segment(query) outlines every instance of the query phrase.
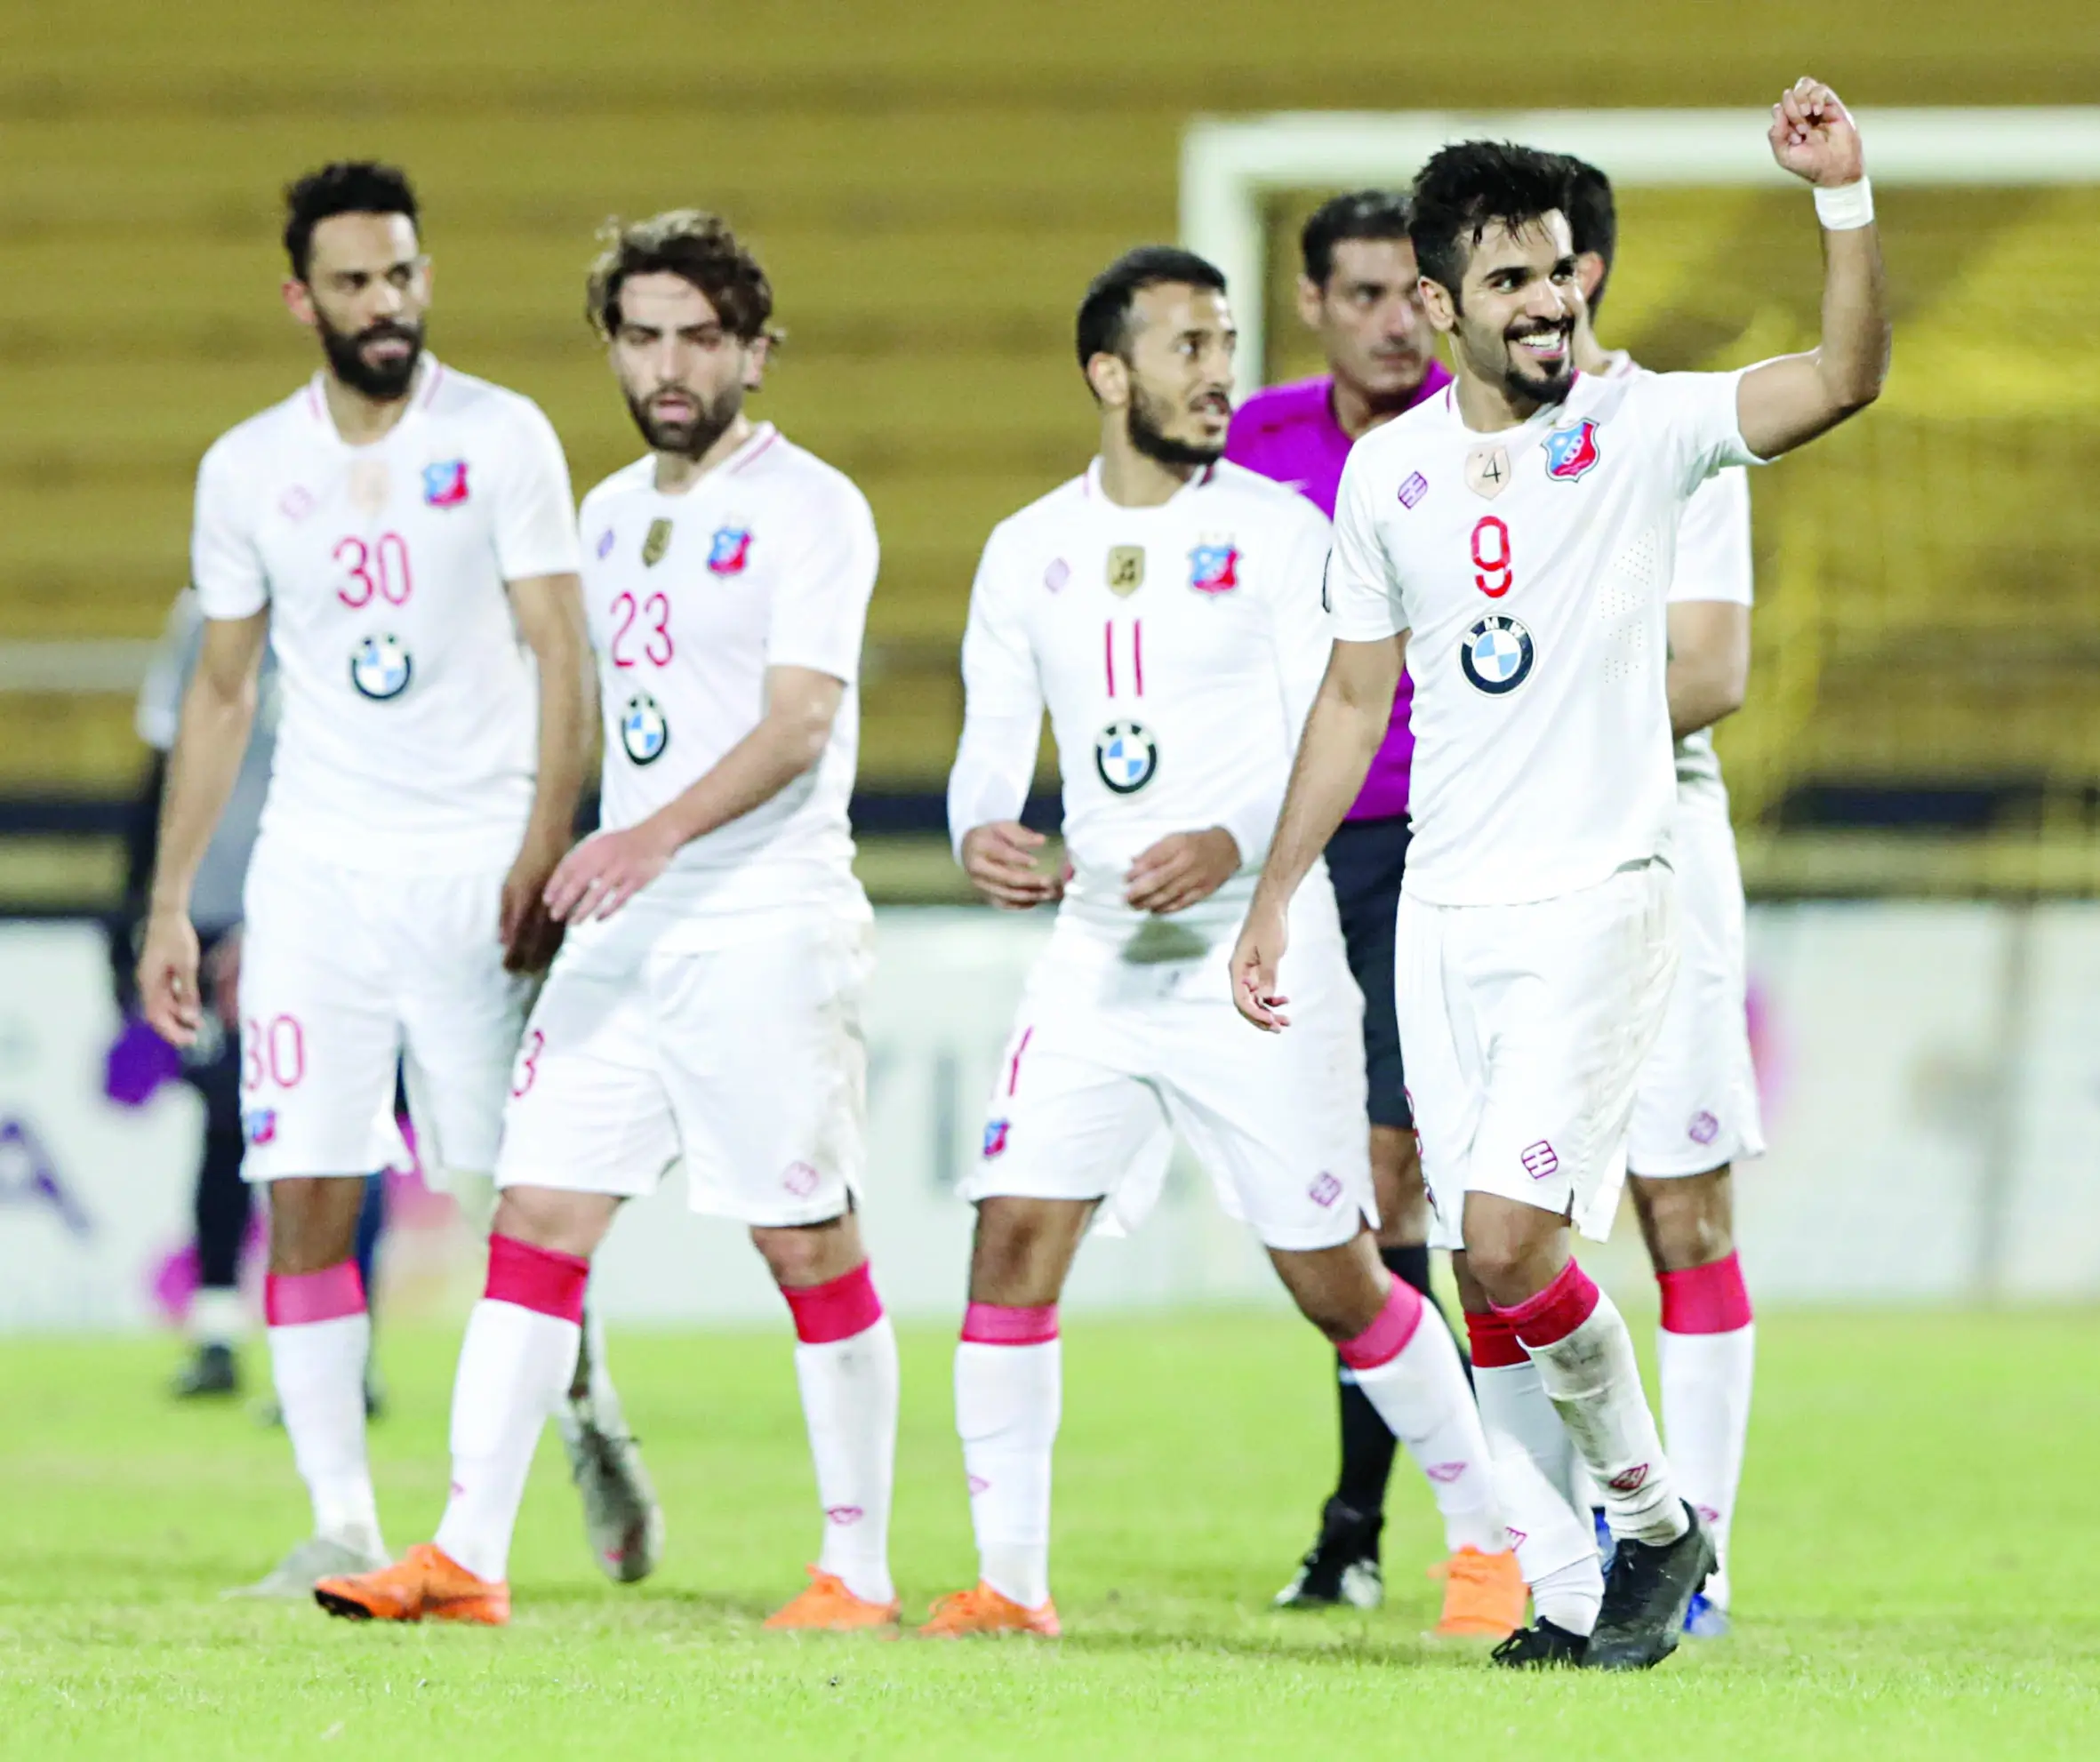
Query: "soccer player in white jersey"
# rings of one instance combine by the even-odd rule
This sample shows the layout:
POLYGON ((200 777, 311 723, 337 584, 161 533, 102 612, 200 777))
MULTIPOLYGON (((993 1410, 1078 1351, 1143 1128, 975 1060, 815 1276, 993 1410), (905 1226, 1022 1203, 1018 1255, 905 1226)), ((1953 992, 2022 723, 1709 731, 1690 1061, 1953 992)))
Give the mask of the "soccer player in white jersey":
MULTIPOLYGON (((1663 1025, 1639 1077, 1629 1141, 1629 1189, 1661 1291, 1657 1346, 1663 1438, 1680 1491, 1711 1527, 1719 1564, 1687 1612, 1687 1632, 1711 1637, 1727 1630, 1728 1542, 1745 1445, 1754 1359, 1754 1319, 1734 1241, 1731 1166, 1765 1149, 1746 1015, 1744 893, 1711 725, 1741 707, 1749 678, 1752 567, 1748 472, 1732 466, 1710 477, 1685 505, 1667 600, 1669 655, 1665 678, 1675 749, 1676 810, 1671 847, 1680 940, 1680 959, 1663 1025)), ((1621 377, 1640 371, 1623 352, 1607 353, 1594 333, 1616 245, 1615 207, 1609 179, 1594 166, 1571 160, 1570 233, 1585 303, 1574 332, 1575 365, 1581 372, 1621 377)))
POLYGON ((878 557, 871 512, 851 481, 743 410, 768 361, 773 292, 757 261, 716 216, 678 210, 609 233, 589 284, 589 308, 650 453, 598 485, 583 502, 585 600, 605 703, 604 829, 570 853, 547 889, 549 909, 573 925, 526 1030, 506 1120, 488 1285, 469 1322, 455 1385, 452 1496, 436 1537, 384 1572, 323 1582, 316 1595, 333 1614, 387 1619, 508 1620, 507 1558, 519 1500, 541 1425, 565 1386, 589 1260, 623 1200, 645 1194, 680 1159, 693 1206, 745 1223, 790 1309, 824 1533, 808 1586, 767 1622, 773 1628, 891 1628, 900 1614, 886 1560, 899 1383, 895 1337, 872 1284, 854 1209, 864 1163, 865 1063, 859 1019, 872 917, 854 875, 847 806, 856 764, 859 653, 878 557))
MULTIPOLYGON (((551 426, 526 398, 442 366, 422 349, 431 279, 409 182, 395 168, 356 161, 328 165, 287 190, 285 303, 322 344, 324 367, 293 396, 226 433, 205 454, 197 482, 192 578, 207 625, 172 752, 138 984, 147 1018, 173 1043, 189 1045, 203 1021, 190 891, 247 744, 265 641, 277 660, 282 709, 273 773, 248 878, 241 984, 245 1180, 270 1186, 270 1256, 265 1302, 277 1395, 314 1510, 315 1533, 255 1590, 303 1598, 320 1575, 384 1559, 365 1453, 363 1383, 371 1326, 351 1249, 366 1171, 387 1160, 398 1062, 426 1162, 485 1223, 506 1088, 532 981, 556 938, 540 896, 568 843, 584 762, 588 705, 567 467, 551 426)), ((587 1390, 570 1417, 594 1548, 645 1529, 649 1501, 630 1439, 587 1390)))
POLYGON ((1295 900, 1296 967, 1314 1010, 1302 1035, 1277 1042, 1246 1034, 1232 1012, 1224 955, 1276 820, 1294 745, 1330 646, 1317 585, 1327 522, 1290 490, 1222 461, 1234 332, 1220 272, 1190 252, 1151 246, 1127 253, 1095 279, 1078 309, 1078 356, 1100 414, 1100 454, 1086 472, 999 525, 987 544, 974 588, 963 653, 966 717, 949 794, 950 832, 969 877, 993 904, 1020 909, 1062 898, 1051 942, 1032 973, 995 1084, 980 1162, 963 1187, 978 1213, 966 1313, 956 1359, 956 1404, 980 1556, 980 1582, 938 1603, 926 1633, 1058 1632, 1047 1573, 1051 1464, 1062 1401, 1057 1300, 1088 1224, 1135 1228, 1155 1200, 1176 1130, 1206 1164, 1225 1209, 1251 1225, 1303 1313, 1327 1335, 1431 1481, 1451 1547, 1442 1631, 1506 1635, 1522 1617, 1524 1587, 1505 1542, 1481 1432, 1453 1341, 1435 1308, 1381 1265, 1374 1243, 1361 1010, 1324 870, 1295 900), (1036 872, 1041 837, 1018 824, 1046 706, 1060 757, 1070 885, 1036 872))
POLYGON ((1663 607, 1684 503, 1716 469, 1766 460, 1808 442, 1878 396, 1889 347, 1879 257, 1858 132, 1829 88, 1804 79, 1775 106, 1769 143, 1780 164, 1815 185, 1826 261, 1820 347, 1735 373, 1578 377, 1570 355, 1581 304, 1565 161, 1515 147, 1477 141, 1442 149, 1416 179, 1414 236, 1430 316, 1453 340, 1456 385, 1359 442, 1345 469, 1326 583, 1337 638, 1234 965, 1235 1002, 1258 1027, 1284 1030, 1288 901, 1357 790, 1383 733, 1402 662, 1415 683, 1414 841, 1398 919, 1397 987, 1425 1171, 1442 1229, 1463 1239, 1460 1283, 1500 1488, 1541 1620, 1497 1650, 1500 1662, 1644 1669, 1667 1656, 1715 1557, 1707 1526, 1683 1500, 1658 1441, 1623 1319, 1569 1255, 1569 1229, 1602 1237, 1616 1206, 1637 1080, 1667 1003, 1677 949, 1669 855, 1675 806, 1663 607), (1616 1546, 1598 1606, 1591 1540, 1541 1464, 1559 1446, 1554 1412, 1605 1500, 1616 1546), (1527 1390, 1481 1372, 1525 1369, 1536 1374, 1527 1390))

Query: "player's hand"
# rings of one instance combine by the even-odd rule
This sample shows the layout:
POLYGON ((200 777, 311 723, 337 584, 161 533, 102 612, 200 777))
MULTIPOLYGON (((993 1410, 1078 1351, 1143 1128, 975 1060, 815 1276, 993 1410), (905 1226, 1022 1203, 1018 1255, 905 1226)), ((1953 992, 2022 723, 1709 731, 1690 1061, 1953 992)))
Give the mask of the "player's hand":
POLYGON ((242 926, 236 925, 218 939, 204 964, 204 985, 210 1004, 222 1028, 229 1034, 238 1036, 240 1019, 238 991, 244 938, 242 926))
POLYGON ((543 893, 547 911, 559 923, 576 923, 609 918, 625 903, 664 872, 677 847, 647 821, 622 830, 597 833, 570 852, 557 868, 543 893))
POLYGON ((1775 104, 1768 137, 1775 158, 1782 167, 1815 187, 1834 188, 1856 182, 1865 175, 1862 139, 1848 110, 1831 88, 1812 77, 1802 77, 1775 104))
POLYGON ((1200 832, 1172 834, 1161 839, 1138 856, 1126 877, 1126 901, 1132 908, 1162 916, 1182 910, 1207 898, 1240 869, 1242 857, 1235 837, 1224 829, 1214 827, 1200 832))
POLYGON ((199 941, 186 912, 162 910, 154 912, 147 920, 136 973, 140 1010, 152 1028, 172 1045, 184 1048, 196 1043, 204 1016, 198 981, 199 941))
POLYGON ((1280 1012, 1289 1000, 1276 991, 1278 968, 1288 941, 1286 914, 1282 909, 1257 899, 1242 927, 1230 963, 1234 1005, 1246 1021, 1267 1032, 1278 1032, 1289 1025, 1289 1018, 1280 1012))
POLYGON ((549 910, 545 896, 562 854, 561 849, 530 845, 519 853, 505 880, 501 895, 499 940, 504 949, 504 970, 519 974, 541 972, 551 963, 565 933, 564 926, 549 910))
POLYGON ((1022 910, 1061 899, 1070 867, 1059 877, 1044 875, 1036 866, 1036 859, 1047 841, 1045 836, 1014 821, 991 822, 974 828, 964 837, 961 846, 962 867, 969 881, 988 901, 1001 909, 1022 910))

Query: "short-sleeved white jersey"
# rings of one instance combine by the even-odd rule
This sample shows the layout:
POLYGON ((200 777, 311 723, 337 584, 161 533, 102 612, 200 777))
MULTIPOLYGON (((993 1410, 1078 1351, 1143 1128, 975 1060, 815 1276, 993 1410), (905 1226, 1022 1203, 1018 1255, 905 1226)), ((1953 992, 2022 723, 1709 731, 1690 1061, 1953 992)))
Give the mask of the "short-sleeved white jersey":
POLYGON ((602 821, 609 830, 634 826, 683 793, 756 728, 764 716, 766 669, 791 666, 831 675, 846 687, 818 764, 757 808, 684 845, 666 872, 622 909, 653 920, 657 947, 699 949, 747 934, 752 914, 815 907, 864 914, 848 814, 858 752, 858 684, 864 624, 879 565, 876 525, 864 496, 845 476, 763 423, 740 449, 680 494, 658 491, 653 456, 634 462, 589 492, 581 508, 587 615, 600 675, 605 737, 602 821))
POLYGON ((975 826, 1016 815, 1026 794, 1046 704, 1060 759, 1067 854, 1074 868, 1062 909, 1090 927, 1126 941, 1155 920, 1125 904, 1126 875, 1136 856, 1167 834, 1226 827, 1238 842, 1243 869, 1208 900, 1166 921, 1210 941, 1237 927, 1270 840, 1299 736, 1332 647, 1318 587, 1329 529, 1322 515, 1293 492, 1229 462, 1209 467, 1163 506, 1128 509, 1107 499, 1096 463, 1086 473, 1001 523, 986 543, 974 587, 963 651, 966 724, 950 794, 950 832, 957 843, 975 826))
POLYGON ((262 835, 323 861, 362 869, 452 872, 504 866, 515 856, 531 806, 537 762, 537 673, 516 630, 505 584, 578 567, 568 469, 551 425, 529 399, 425 359, 405 412, 381 441, 352 447, 337 434, 317 377, 298 394, 229 430, 206 453, 197 476, 192 581, 207 619, 238 620, 265 610, 282 685, 282 715, 262 835))
POLYGON ((1622 866, 1667 854, 1675 791, 1667 701, 1665 594, 1672 578, 1681 511, 1700 484, 1722 466, 1759 462, 1740 437, 1735 374, 1638 374, 1623 378, 1580 375, 1566 400, 1508 429, 1475 433, 1463 423, 1454 387, 1359 440, 1344 471, 1326 589, 1338 639, 1372 641, 1408 631, 1407 669, 1415 683, 1412 821, 1406 891, 1431 904, 1520 904, 1594 885, 1622 866))

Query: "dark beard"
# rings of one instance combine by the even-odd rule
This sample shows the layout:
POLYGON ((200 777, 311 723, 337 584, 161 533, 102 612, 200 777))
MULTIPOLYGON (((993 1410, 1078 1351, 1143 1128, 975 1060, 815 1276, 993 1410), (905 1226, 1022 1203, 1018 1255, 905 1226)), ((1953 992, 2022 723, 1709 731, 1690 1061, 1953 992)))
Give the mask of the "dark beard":
POLYGON ((1133 386, 1133 400, 1126 412, 1126 435, 1134 451, 1170 468, 1197 468, 1213 465, 1222 456, 1223 445, 1206 446, 1177 440, 1166 434, 1154 415, 1160 405, 1149 398, 1142 389, 1133 386))
MULTIPOLYGON (((1527 402, 1538 406, 1557 405, 1564 402, 1571 391, 1575 376, 1572 352, 1556 374, 1546 380, 1529 379, 1521 374, 1513 359, 1506 358, 1503 376, 1503 383, 1506 395, 1516 402, 1527 402)), ((1505 337, 1505 349, 1514 348, 1516 339, 1505 337)))
POLYGON ((363 396, 379 402, 397 402, 407 396, 414 381, 423 349, 423 326, 382 320, 353 335, 335 329, 317 311, 317 327, 331 371, 337 380, 363 396), (361 351, 365 344, 382 338, 398 338, 411 342, 411 349, 400 363, 376 366, 365 359, 361 351))
POLYGON ((735 420, 741 411, 744 389, 741 385, 725 391, 711 406, 692 393, 699 413, 688 421, 661 421, 650 413, 646 400, 638 400, 630 395, 626 398, 632 417, 649 446, 656 452, 697 460, 702 458, 735 420))

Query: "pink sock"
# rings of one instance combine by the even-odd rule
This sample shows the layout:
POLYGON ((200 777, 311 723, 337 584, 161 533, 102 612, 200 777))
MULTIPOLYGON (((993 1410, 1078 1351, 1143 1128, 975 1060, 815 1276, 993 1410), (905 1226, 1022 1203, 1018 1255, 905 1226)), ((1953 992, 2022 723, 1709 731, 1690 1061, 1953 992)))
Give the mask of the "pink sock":
POLYGON ((1657 1342, 1662 1417, 1671 1463, 1684 1496, 1695 1506, 1712 1531, 1723 1569, 1707 1588, 1710 1599, 1727 1606, 1727 1549, 1744 1452, 1753 1374, 1755 1333, 1751 1308, 1736 1254, 1693 1269, 1657 1274, 1662 1297, 1661 1331, 1657 1342))
POLYGON ((1047 1570, 1053 1454, 1062 1415, 1062 1352, 1056 1306, 1023 1309, 973 1302, 967 1309, 955 1363, 956 1419, 964 1450, 982 1578, 1000 1593, 1031 1609, 1050 1600, 1047 1570))
POLYGON ((453 1467, 451 1495, 435 1541, 440 1549, 468 1571, 487 1581, 504 1579, 516 1518, 541 1427, 567 1390, 577 1361, 589 1261, 498 1235, 491 1237, 487 1282, 469 1319, 455 1378, 451 1436, 453 1467))
POLYGON ((1424 1475, 1444 1520, 1449 1550, 1470 1547, 1484 1553, 1503 1551, 1508 1545, 1503 1518, 1496 1498, 1489 1450, 1455 1343, 1440 1317, 1409 1285, 1391 1277, 1387 1299, 1376 1320, 1362 1334, 1338 1345, 1339 1358, 1354 1373, 1357 1384, 1424 1475))
POLYGON ((864 1262, 852 1271, 820 1285, 781 1289, 794 1318, 798 1340, 795 1362, 825 1526, 818 1566, 839 1578, 855 1598, 886 1605, 895 1599, 887 1558, 899 1397, 896 1338, 864 1262))
POLYGON ((1607 1516, 1615 1535, 1665 1543, 1684 1534, 1687 1523, 1646 1398, 1629 1333, 1616 1308, 1572 1259, 1550 1285, 1519 1307, 1495 1311, 1511 1326, 1540 1374, 1541 1382, 1591 1478, 1604 1492, 1607 1516))
POLYGON ((265 1281, 265 1313, 276 1391, 300 1474, 309 1490, 316 1533, 379 1554, 383 1551, 366 1454, 364 1382, 371 1340, 370 1318, 357 1263, 349 1261, 307 1274, 269 1274, 265 1281))

